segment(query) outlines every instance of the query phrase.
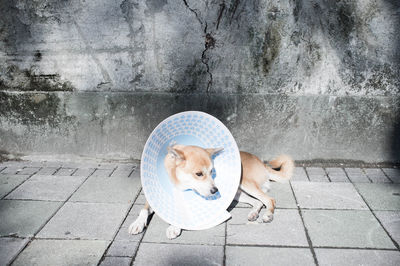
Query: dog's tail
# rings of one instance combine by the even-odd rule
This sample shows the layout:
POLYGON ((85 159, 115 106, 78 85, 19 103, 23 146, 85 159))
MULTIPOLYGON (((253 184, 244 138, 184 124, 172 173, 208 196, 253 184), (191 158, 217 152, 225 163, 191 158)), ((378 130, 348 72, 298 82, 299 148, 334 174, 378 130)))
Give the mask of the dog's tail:
POLYGON ((268 162, 270 166, 266 165, 265 166, 269 174, 268 177, 269 179, 277 182, 284 183, 288 182, 291 178, 292 177, 295 165, 294 162, 290 156, 286 155, 281 155, 279 156, 273 160, 268 162), (275 169, 279 169, 280 170, 275 170, 275 169))

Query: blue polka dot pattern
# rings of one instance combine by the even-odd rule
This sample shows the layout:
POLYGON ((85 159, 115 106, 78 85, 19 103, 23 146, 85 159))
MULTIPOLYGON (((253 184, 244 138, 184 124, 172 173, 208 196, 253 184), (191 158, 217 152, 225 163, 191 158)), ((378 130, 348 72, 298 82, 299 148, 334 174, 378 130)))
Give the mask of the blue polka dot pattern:
POLYGON ((216 118, 203 112, 189 111, 173 115, 161 122, 153 131, 146 142, 142 156, 141 165, 141 179, 144 192, 147 200, 158 216, 168 223, 184 229, 193 230, 206 229, 216 225, 228 217, 226 211, 235 196, 240 182, 241 168, 240 154, 236 143, 229 130, 216 118), (224 150, 213 158, 214 164, 213 175, 215 183, 219 190, 218 194, 205 198, 191 190, 177 193, 167 174, 163 163, 167 152, 167 147, 174 143, 188 145, 195 145, 205 148, 224 148, 224 150))

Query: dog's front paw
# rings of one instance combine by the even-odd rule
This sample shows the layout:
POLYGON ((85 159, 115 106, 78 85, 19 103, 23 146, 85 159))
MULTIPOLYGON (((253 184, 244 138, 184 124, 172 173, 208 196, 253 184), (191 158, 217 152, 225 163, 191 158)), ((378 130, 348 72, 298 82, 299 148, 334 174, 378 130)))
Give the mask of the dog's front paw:
POLYGON ((268 209, 264 215, 263 215, 262 219, 264 223, 267 223, 272 221, 273 219, 273 213, 269 210, 268 209))
POLYGON ((138 219, 129 226, 128 232, 131 234, 137 234, 141 233, 144 229, 146 225, 146 221, 145 223, 140 217, 138 219))
POLYGON ((256 221, 259 216, 259 212, 255 210, 252 210, 248 215, 248 221, 256 221))
POLYGON ((174 239, 178 237, 181 233, 181 229, 171 225, 171 226, 168 227, 166 231, 166 235, 168 239, 174 239))

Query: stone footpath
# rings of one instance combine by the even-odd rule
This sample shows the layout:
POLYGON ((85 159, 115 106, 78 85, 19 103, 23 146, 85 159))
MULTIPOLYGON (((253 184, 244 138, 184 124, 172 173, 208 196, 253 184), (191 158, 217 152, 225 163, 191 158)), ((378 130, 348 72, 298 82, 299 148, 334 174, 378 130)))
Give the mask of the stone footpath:
POLYGON ((0 164, 0 265, 175 265, 378 265, 400 265, 400 170, 388 168, 343 168, 297 167, 292 182, 288 184, 272 183, 271 195, 276 198, 277 207, 273 221, 267 224, 246 221, 249 207, 238 203, 231 211, 233 218, 214 228, 202 231, 183 231, 181 236, 174 240, 168 240, 165 235, 167 224, 154 214, 147 229, 142 235, 128 235, 128 226, 137 216, 145 201, 141 188, 138 164, 109 164, 58 162, 5 162, 0 164))

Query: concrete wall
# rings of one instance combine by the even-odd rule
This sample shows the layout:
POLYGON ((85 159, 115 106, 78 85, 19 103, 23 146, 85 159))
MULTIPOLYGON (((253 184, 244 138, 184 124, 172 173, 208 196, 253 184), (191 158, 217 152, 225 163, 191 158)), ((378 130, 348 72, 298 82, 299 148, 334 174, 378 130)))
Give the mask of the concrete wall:
POLYGON ((400 28, 400 1, 378 0, 339 1, 323 0, 252 1, 134 0, 68 1, 54 0, 0 1, 0 150, 13 153, 30 154, 70 154, 109 158, 139 158, 145 141, 151 131, 161 120, 174 113, 186 110, 203 110, 218 117, 230 128, 241 149, 251 151, 266 159, 283 152, 299 160, 326 159, 362 160, 368 162, 400 162, 400 28))

